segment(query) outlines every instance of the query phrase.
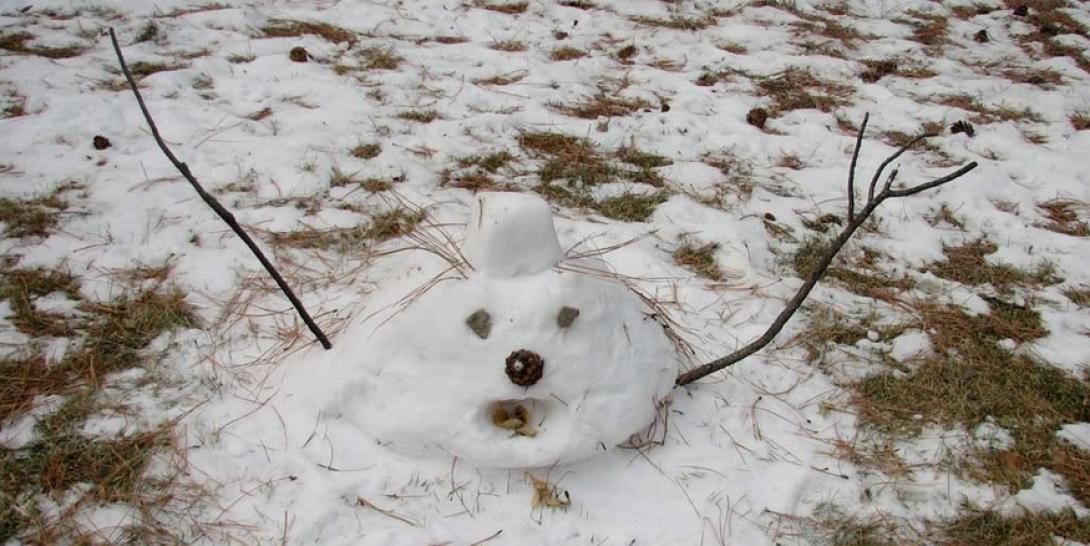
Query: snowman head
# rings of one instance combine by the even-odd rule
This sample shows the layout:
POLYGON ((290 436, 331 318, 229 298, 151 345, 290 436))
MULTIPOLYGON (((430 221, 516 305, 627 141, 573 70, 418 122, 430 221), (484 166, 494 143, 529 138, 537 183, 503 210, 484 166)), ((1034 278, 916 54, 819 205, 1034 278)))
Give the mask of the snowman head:
MULTIPOLYGON (((440 283, 380 328, 360 359, 343 394, 344 416, 390 447, 411 454, 446 453, 483 465, 507 467, 542 466, 585 458, 622 442, 652 422, 657 402, 670 392, 675 372, 675 348, 641 300, 613 278, 555 267, 564 261, 548 205, 536 195, 512 193, 479 193, 471 209, 462 251, 474 271, 467 279, 440 283)), ((603 269, 601 264, 582 263, 583 268, 603 269)))

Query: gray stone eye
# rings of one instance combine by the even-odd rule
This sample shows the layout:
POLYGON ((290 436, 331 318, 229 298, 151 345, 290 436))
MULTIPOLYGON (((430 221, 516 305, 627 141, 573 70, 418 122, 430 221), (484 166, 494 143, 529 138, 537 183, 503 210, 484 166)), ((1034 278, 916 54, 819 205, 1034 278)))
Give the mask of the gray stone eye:
POLYGON ((571 326, 571 325, 579 315, 580 311, 576 308, 568 306, 564 306, 560 310, 557 316, 556 320, 558 327, 565 329, 571 326))
POLYGON ((475 334, 482 339, 487 339, 490 333, 492 324, 490 315, 483 309, 479 309, 467 317, 466 323, 475 334))

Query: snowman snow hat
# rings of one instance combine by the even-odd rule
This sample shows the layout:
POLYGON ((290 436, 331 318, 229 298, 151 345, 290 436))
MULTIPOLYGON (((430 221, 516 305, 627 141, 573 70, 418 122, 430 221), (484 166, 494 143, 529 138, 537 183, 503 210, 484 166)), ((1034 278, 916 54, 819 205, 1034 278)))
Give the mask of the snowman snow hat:
POLYGON ((343 415, 385 446, 410 455, 450 454, 482 466, 529 467, 575 461, 609 449, 652 424, 658 403, 672 390, 678 357, 674 346, 643 301, 613 277, 580 272, 588 268, 603 269, 601 261, 583 259, 569 268, 555 267, 565 261, 547 203, 535 194, 491 192, 475 195, 461 251, 474 270, 466 279, 441 281, 378 329, 345 389, 341 404, 343 415))

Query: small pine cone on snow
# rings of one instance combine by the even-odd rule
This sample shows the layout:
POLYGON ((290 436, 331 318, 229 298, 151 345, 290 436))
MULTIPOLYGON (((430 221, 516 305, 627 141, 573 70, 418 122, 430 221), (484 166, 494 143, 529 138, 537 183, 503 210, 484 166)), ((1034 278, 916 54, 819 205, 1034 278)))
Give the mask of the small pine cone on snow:
POLYGON ((505 362, 505 371, 510 380, 517 385, 528 387, 535 384, 543 376, 544 361, 539 355, 529 350, 521 349, 513 352, 508 356, 505 362))

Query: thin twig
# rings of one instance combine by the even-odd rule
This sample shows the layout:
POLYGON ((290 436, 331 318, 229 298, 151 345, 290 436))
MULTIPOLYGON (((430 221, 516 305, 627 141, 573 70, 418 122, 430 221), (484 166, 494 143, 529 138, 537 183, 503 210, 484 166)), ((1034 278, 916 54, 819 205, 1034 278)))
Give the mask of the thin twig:
POLYGON ((866 113, 858 132, 856 142, 851 161, 848 180, 848 208, 847 219, 849 222, 853 220, 855 207, 855 195, 854 180, 857 162, 865 130, 869 120, 869 113, 866 113))
POLYGON ((405 516, 400 515, 392 511, 380 508, 368 500, 358 495, 357 500, 357 505, 365 508, 369 508, 383 515, 402 522, 414 527, 421 527, 420 523, 412 520, 405 516))
POLYGON ((109 28, 109 33, 113 47, 125 77, 128 82, 156 142, 161 150, 189 183, 207 205, 211 207, 222 220, 241 238, 244 243, 258 259, 292 304, 304 322, 325 349, 332 349, 332 344, 312 318, 283 278, 255 243, 238 223, 232 213, 227 210, 210 194, 205 191, 184 162, 179 161, 164 142, 131 74, 124 58, 113 28, 109 28))
POLYGON ((479 546, 489 541, 498 537, 504 530, 500 529, 488 537, 470 544, 469 546, 479 546))
MULTIPOLYGON (((867 201, 858 215, 853 217, 849 214, 848 224, 832 242, 811 274, 764 333, 758 338, 737 351, 680 374, 675 381, 676 386, 685 385, 730 366, 752 355, 771 342, 796 312, 815 286, 823 277, 834 258, 856 231, 870 216, 881 203, 890 198, 906 197, 950 182, 966 174, 978 166, 976 162, 972 162, 949 174, 928 182, 904 189, 891 189, 897 173, 896 168, 890 175, 880 192, 875 196, 874 191, 884 169, 910 147, 928 135, 921 135, 913 139, 883 162, 877 170, 869 186, 867 201)), ((866 116, 860 131, 853 157, 853 169, 862 141, 862 133, 867 121, 866 116)), ((849 178, 849 186, 853 185, 854 173, 849 178)), ((849 196, 850 206, 854 204, 851 195, 851 186, 849 196)))

